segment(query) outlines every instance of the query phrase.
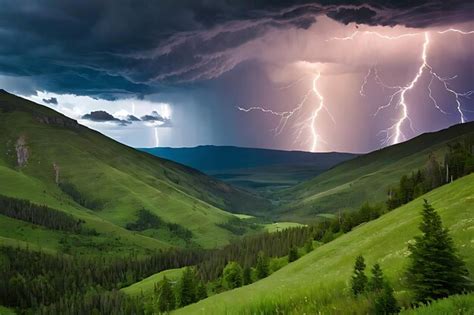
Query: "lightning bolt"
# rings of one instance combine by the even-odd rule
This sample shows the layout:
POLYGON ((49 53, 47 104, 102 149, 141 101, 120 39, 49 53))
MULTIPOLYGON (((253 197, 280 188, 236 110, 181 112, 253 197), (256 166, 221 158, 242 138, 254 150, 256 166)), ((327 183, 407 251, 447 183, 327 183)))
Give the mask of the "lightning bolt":
POLYGON ((318 101, 312 112, 310 117, 298 125, 297 135, 296 139, 298 139, 306 128, 310 129, 311 139, 310 151, 314 152, 317 150, 319 141, 323 141, 318 133, 316 124, 320 113, 324 108, 334 123, 334 119, 324 103, 324 98, 320 91, 318 90, 317 83, 321 76, 319 71, 313 79, 311 88, 304 95, 301 101, 290 111, 286 111, 280 112, 260 106, 247 108, 237 107, 238 110, 248 113, 248 112, 257 111, 275 116, 280 117, 279 123, 277 125, 273 130, 275 131, 275 135, 279 135, 285 128, 289 120, 301 111, 312 93, 317 97, 318 101))
MULTIPOLYGON (((345 37, 332 37, 326 41, 336 40, 345 41, 353 40, 360 35, 373 35, 386 40, 396 40, 407 37, 423 36, 424 40, 420 58, 421 63, 413 79, 407 84, 403 86, 391 86, 386 84, 380 77, 376 67, 371 67, 365 76, 359 92, 361 96, 365 96, 365 88, 372 73, 376 83, 386 89, 392 90, 392 94, 389 95, 389 100, 387 104, 379 106, 374 115, 375 116, 382 110, 391 106, 394 104, 401 109, 400 115, 394 124, 381 132, 386 134, 386 139, 381 143, 386 144, 395 144, 407 139, 402 130, 404 125, 408 121, 412 130, 414 130, 409 114, 409 105, 406 98, 408 92, 413 90, 424 73, 427 72, 432 76, 427 87, 428 92, 428 96, 433 103, 435 108, 443 114, 449 114, 440 107, 438 102, 433 95, 432 86, 434 80, 439 81, 447 92, 453 95, 456 108, 460 118, 460 122, 464 123, 466 120, 464 111, 462 107, 461 98, 468 98, 474 94, 474 90, 463 92, 459 92, 455 90, 450 86, 449 81, 454 79, 458 76, 448 77, 448 78, 440 76, 427 61, 427 56, 430 43, 430 36, 429 32, 417 33, 408 33, 395 36, 389 36, 371 31, 356 31, 345 37)), ((445 34, 450 32, 454 32, 463 35, 474 34, 474 31, 465 31, 451 28, 436 32, 439 34, 445 34)))
POLYGON ((154 127, 154 133, 155 143, 155 147, 158 147, 159 145, 158 129, 157 127, 154 127))

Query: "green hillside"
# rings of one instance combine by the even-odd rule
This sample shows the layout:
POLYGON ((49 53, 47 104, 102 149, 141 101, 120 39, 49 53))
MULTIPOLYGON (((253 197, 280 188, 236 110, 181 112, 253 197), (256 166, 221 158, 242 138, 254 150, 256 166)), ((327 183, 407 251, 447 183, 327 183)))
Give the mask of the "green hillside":
POLYGON ((388 188, 397 183, 401 177, 421 168, 426 164, 429 155, 433 153, 442 164, 448 143, 467 135, 474 135, 474 122, 454 126, 437 132, 424 134, 408 141, 357 157, 341 164, 308 181, 304 182, 289 189, 275 193, 272 197, 280 203, 278 211, 280 217, 285 220, 314 220, 318 214, 356 208, 366 201, 377 202, 386 200, 388 188))
POLYGON ((254 209, 263 210, 269 205, 264 200, 220 182, 190 168, 149 155, 118 143, 48 108, 20 98, 0 90, 0 195, 24 199, 69 213, 85 222, 87 226, 98 231, 98 236, 68 236, 64 233, 45 229, 20 220, 0 216, 0 225, 10 227, 0 229, 1 242, 11 244, 17 241, 47 249, 57 250, 62 246, 73 246, 79 252, 102 251, 130 253, 156 249, 174 245, 182 246, 186 242, 165 226, 138 231, 130 231, 124 228, 128 224, 136 222, 139 209, 144 209, 157 216, 165 223, 174 223, 192 232, 192 242, 205 247, 213 247, 227 243, 234 235, 215 224, 226 222, 234 216, 225 211, 250 212, 254 209))
MULTIPOLYGON (((403 271, 407 263, 407 243, 419 234, 418 225, 421 219, 422 199, 418 198, 406 205, 394 210, 374 221, 364 224, 350 232, 316 249, 307 255, 281 269, 270 276, 253 284, 219 294, 184 308, 176 311, 176 314, 274 314, 278 312, 298 314, 314 314, 320 312, 324 314, 343 314, 349 309, 362 314, 366 314, 368 301, 361 299, 356 301, 351 298, 348 287, 355 257, 360 254, 364 255, 368 267, 379 262, 385 274, 394 286, 396 295, 402 306, 408 306, 409 297, 404 282, 403 271)), ((441 216, 444 224, 448 228, 461 255, 465 261, 472 277, 474 273, 474 222, 472 214, 474 210, 474 173, 422 196, 430 201, 441 216)))
POLYGON ((166 276, 170 280, 174 282, 178 280, 182 274, 184 268, 177 269, 171 269, 164 271, 158 273, 146 278, 139 282, 133 284, 133 285, 123 288, 121 291, 132 296, 138 296, 143 294, 145 298, 149 298, 152 293, 153 295, 154 291, 155 284, 159 283, 166 276))

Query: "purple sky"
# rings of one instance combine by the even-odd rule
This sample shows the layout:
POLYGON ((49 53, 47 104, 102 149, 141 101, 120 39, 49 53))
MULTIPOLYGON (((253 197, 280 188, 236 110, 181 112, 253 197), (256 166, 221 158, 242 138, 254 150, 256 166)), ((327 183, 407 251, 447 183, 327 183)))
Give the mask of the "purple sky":
POLYGON ((449 9, 430 1, 417 7, 399 3, 382 6, 376 2, 345 2, 346 6, 324 5, 306 1, 248 4, 244 1, 236 5, 214 1, 182 1, 181 6, 168 3, 154 5, 144 2, 132 7, 107 1, 70 5, 54 1, 23 4, 0 0, 6 9, 0 13, 0 40, 5 44, 0 50, 0 87, 55 109, 130 146, 191 146, 207 144, 276 148, 291 150, 364 152, 405 140, 424 132, 438 130, 460 122, 474 120, 474 101, 468 91, 474 90, 474 7, 471 2, 455 1, 449 9), (104 110, 114 117, 108 121, 90 120, 89 112, 104 110), (140 121, 128 121, 129 114, 140 121))

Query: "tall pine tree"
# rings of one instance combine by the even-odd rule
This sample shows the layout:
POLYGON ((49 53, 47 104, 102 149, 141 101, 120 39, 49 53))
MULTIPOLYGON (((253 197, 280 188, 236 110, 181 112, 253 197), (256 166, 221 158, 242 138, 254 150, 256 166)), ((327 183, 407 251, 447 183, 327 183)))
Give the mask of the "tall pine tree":
POLYGON ((364 292, 365 292, 368 280, 367 281, 367 276, 365 275, 365 271, 366 265, 363 256, 359 255, 356 259, 355 265, 354 266, 354 270, 351 281, 352 287, 352 291, 354 295, 358 295, 364 292))
POLYGON ((269 274, 269 260, 268 256, 266 256, 264 252, 259 252, 257 260, 256 269, 256 274, 258 279, 262 279, 268 276, 269 274))
POLYGON ((372 276, 369 283, 369 287, 371 291, 375 292, 379 292, 383 289, 384 283, 384 278, 382 270, 379 264, 377 263, 376 263, 371 270, 372 274, 372 276))
POLYGON ((180 306, 185 306, 189 304, 195 303, 197 301, 196 292, 197 283, 196 279, 195 270, 189 267, 186 267, 183 272, 179 286, 179 302, 180 306))
POLYGON ((468 289, 471 284, 468 278, 468 272, 463 261, 457 256, 453 241, 449 234, 447 229, 443 228, 441 219, 439 215, 425 199, 422 212, 422 222, 419 227, 423 234, 415 238, 415 244, 408 245, 411 253, 409 257, 410 263, 407 272, 408 281, 414 291, 416 301, 421 302, 425 302, 431 299, 436 299, 445 297, 452 294, 460 293, 468 289))
POLYGON ((165 275, 159 286, 158 287, 158 308, 160 312, 168 312, 174 309, 176 300, 170 281, 168 280, 166 276, 165 275))

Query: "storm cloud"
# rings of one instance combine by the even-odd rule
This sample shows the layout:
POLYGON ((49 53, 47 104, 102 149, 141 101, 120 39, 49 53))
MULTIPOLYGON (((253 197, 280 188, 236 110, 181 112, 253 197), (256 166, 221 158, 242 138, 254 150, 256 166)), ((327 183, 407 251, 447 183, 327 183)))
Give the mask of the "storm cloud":
POLYGON ((43 102, 47 104, 51 104, 56 105, 58 104, 57 98, 53 97, 52 97, 48 99, 43 99, 43 102))
POLYGON ((89 113, 82 116, 81 118, 87 120, 89 120, 95 122, 112 122, 116 123, 121 126, 125 126, 131 123, 131 121, 127 120, 122 120, 118 118, 115 117, 107 112, 102 110, 97 110, 99 111, 93 111, 89 113))
POLYGON ((342 23, 355 23, 371 25, 401 25, 420 28, 458 23, 472 19, 474 4, 470 1, 365 1, 285 1, 199 1, 193 0, 171 1, 77 1, 71 2, 55 0, 28 2, 0 0, 0 42, 0 74, 15 77, 29 77, 36 88, 61 93, 70 93, 113 99, 131 95, 141 96, 165 90, 171 86, 215 79, 245 61, 259 58, 244 48, 272 30, 306 29, 318 21, 319 16, 327 16, 342 23))

